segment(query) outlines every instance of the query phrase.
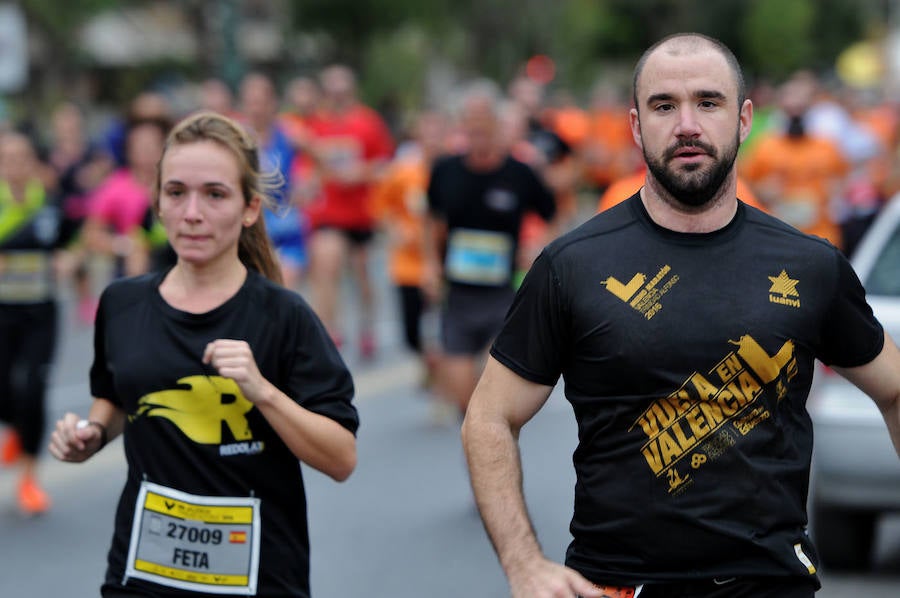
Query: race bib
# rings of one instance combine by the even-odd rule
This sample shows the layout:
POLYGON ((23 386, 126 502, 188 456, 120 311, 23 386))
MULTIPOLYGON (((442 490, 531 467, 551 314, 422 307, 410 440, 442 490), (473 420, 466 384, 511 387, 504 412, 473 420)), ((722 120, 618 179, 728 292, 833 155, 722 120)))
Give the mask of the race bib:
POLYGON ((193 495, 148 482, 143 482, 137 499, 129 549, 125 579, 136 578, 175 588, 217 594, 256 595, 260 540, 260 500, 256 498, 207 497, 193 495))
POLYGON ((0 302, 11 303, 35 303, 50 300, 53 296, 53 276, 50 255, 42 251, 16 251, 0 253, 0 302))
POLYGON ((501 232, 466 229, 456 229, 450 233, 446 262, 446 276, 452 282, 477 285, 503 285, 510 281, 513 252, 513 241, 511 236, 501 232))
POLYGON ((338 173, 345 173, 356 167, 363 158, 363 151, 359 141, 352 136, 335 136, 324 139, 321 145, 321 151, 328 168, 338 173))

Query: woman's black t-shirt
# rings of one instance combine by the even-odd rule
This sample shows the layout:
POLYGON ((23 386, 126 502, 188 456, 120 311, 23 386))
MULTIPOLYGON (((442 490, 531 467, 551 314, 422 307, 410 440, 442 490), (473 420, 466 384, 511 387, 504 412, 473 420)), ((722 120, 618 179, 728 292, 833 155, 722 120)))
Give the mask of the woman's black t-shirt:
MULTIPOLYGON (((91 394, 112 401, 128 415, 123 442, 129 470, 118 508, 106 582, 111 585, 122 585, 140 489, 145 482, 202 497, 252 497, 260 500, 261 526, 257 594, 268 596, 309 596, 309 551, 305 493, 299 462, 256 408, 242 396, 234 380, 223 378, 201 360, 206 344, 215 339, 243 339, 250 345, 261 374, 302 407, 328 417, 355 433, 359 422, 351 401, 354 390, 350 373, 317 317, 302 298, 250 270, 243 286, 233 297, 209 313, 193 314, 174 309, 164 301, 158 290, 166 271, 112 283, 101 296, 95 332, 95 359, 91 371, 91 394)), ((149 586, 158 595, 183 595, 183 591, 132 577, 126 585, 149 586)), ((193 564, 208 562, 210 574, 216 573, 213 558, 194 545, 193 564)), ((186 548, 173 554, 172 575, 188 576, 178 568, 187 558, 186 548)), ((241 532, 225 533, 232 542, 249 541, 241 532)))

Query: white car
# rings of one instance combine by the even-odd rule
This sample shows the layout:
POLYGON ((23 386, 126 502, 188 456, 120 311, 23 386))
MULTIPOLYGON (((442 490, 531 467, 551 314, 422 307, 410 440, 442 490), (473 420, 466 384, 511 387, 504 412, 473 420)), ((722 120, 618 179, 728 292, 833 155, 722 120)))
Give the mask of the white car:
MULTIPOLYGON (((811 531, 824 567, 833 569, 860 570, 871 566, 874 551, 877 527, 882 513, 900 512, 900 460, 892 444, 883 419, 871 399, 841 377, 820 365, 808 405, 813 420, 815 437, 811 491, 811 531)), ((876 316, 894 339, 900 341, 900 194, 882 210, 860 244, 851 261, 867 292, 867 298, 876 316)))

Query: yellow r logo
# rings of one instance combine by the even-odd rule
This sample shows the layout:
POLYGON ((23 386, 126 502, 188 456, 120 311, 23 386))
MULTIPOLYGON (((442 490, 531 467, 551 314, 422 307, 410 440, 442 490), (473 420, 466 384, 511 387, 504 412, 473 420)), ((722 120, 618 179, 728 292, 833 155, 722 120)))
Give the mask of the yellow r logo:
POLYGON ((245 415, 255 406, 243 396, 236 382, 232 379, 215 376, 195 375, 179 379, 178 384, 188 388, 167 390, 147 394, 139 400, 136 416, 161 417, 167 419, 177 426, 185 435, 198 444, 222 444, 222 422, 224 422, 236 440, 252 440, 252 433, 245 415))

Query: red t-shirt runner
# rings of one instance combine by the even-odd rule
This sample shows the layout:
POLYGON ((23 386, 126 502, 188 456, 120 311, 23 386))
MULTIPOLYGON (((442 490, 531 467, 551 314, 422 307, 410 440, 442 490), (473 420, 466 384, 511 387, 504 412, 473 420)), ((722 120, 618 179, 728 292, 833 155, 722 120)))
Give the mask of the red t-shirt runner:
POLYGON ((357 168, 360 162, 368 163, 389 158, 393 151, 393 141, 387 126, 377 112, 363 105, 358 105, 343 113, 323 113, 309 121, 308 126, 317 146, 322 162, 322 196, 308 208, 308 217, 313 228, 328 226, 342 229, 367 231, 374 227, 374 219, 369 199, 372 187, 371 183, 348 184, 339 180, 333 175, 344 170, 357 168))

